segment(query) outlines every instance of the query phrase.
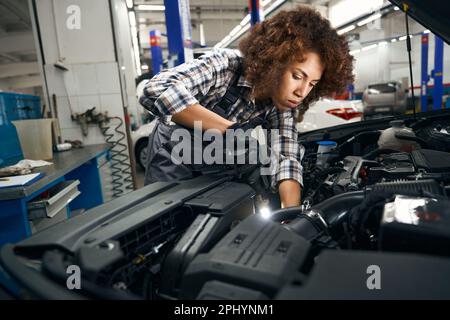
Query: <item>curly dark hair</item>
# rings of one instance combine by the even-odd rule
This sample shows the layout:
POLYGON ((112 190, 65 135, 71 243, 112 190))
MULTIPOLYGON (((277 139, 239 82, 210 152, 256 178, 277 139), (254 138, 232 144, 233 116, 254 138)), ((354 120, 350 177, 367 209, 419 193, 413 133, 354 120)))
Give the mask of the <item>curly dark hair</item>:
POLYGON ((281 76, 291 62, 296 61, 302 62, 306 52, 314 52, 318 54, 324 67, 324 71, 320 81, 303 101, 299 109, 298 122, 302 121, 304 114, 312 102, 316 101, 321 97, 330 96, 334 93, 340 93, 355 79, 352 73, 353 65, 353 58, 349 53, 348 43, 343 35, 339 36, 331 26, 328 20, 322 17, 319 12, 311 7, 303 5, 291 11, 281 11, 273 17, 254 26, 249 34, 239 44, 239 48, 244 57, 244 73, 246 77, 254 86, 254 98, 259 99, 268 98, 267 94, 278 84, 281 76))

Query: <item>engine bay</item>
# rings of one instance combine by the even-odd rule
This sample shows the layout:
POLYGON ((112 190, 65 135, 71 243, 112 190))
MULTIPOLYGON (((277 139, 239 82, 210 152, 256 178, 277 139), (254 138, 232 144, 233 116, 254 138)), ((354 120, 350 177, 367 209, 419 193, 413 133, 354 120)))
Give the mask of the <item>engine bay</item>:
POLYGON ((302 162, 304 179, 302 206, 276 210, 268 219, 255 212, 255 201, 258 196, 251 184, 236 180, 234 176, 215 174, 201 176, 189 181, 154 184, 117 199, 14 245, 5 245, 0 254, 1 265, 31 297, 80 299, 91 298, 175 300, 180 299, 366 299, 450 298, 449 272, 450 266, 450 119, 440 118, 411 122, 376 123, 372 128, 357 127, 347 132, 338 129, 299 136, 306 151, 302 162), (66 289, 67 267, 77 265, 82 271, 82 289, 71 291, 66 289), (381 269, 383 290, 371 290, 366 280, 373 265, 381 269), (322 154, 318 153, 318 141, 334 141, 333 148, 322 154))
MULTIPOLYGON (((308 172, 304 198, 308 206, 318 203, 329 197, 343 192, 360 190, 364 187, 377 183, 404 180, 415 180, 431 178, 443 183, 448 182, 448 173, 450 169, 450 127, 448 121, 418 121, 410 128, 401 120, 393 120, 389 127, 379 130, 365 130, 339 138, 337 147, 329 152, 327 162, 321 166, 317 165, 317 141, 309 142, 307 138, 302 141, 307 150, 303 161, 304 171, 308 172)), ((328 132, 323 136, 329 136, 328 132)))

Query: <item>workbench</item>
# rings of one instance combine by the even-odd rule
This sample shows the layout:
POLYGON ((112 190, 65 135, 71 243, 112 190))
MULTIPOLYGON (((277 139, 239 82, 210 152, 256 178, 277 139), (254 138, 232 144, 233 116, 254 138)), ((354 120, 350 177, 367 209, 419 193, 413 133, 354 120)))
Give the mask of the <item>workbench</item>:
POLYGON ((103 198, 101 180, 99 170, 99 158, 108 154, 109 148, 109 144, 98 144, 62 152, 54 152, 54 157, 51 161, 52 165, 34 169, 33 172, 41 172, 45 175, 38 180, 26 186, 7 188, 0 188, 0 247, 5 243, 14 243, 25 238, 30 236, 32 232, 28 215, 27 203, 31 201, 44 192, 64 181, 79 180, 78 190, 82 193, 77 197, 68 205, 67 212, 67 218, 71 217, 71 211, 79 209, 83 209, 87 210, 103 203, 103 198))

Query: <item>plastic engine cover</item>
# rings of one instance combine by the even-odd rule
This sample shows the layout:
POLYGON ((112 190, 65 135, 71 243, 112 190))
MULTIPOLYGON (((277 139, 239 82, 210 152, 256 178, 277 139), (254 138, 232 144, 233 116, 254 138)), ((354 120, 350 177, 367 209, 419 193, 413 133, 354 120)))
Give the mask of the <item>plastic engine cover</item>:
POLYGON ((242 222, 223 238, 209 253, 198 255, 189 266, 185 273, 181 287, 180 298, 185 299, 193 299, 197 297, 204 284, 211 280, 216 280, 261 292, 269 297, 273 297, 280 288, 288 281, 289 277, 296 273, 305 262, 310 248, 310 243, 303 238, 286 229, 281 225, 264 219, 258 215, 253 215, 242 222))

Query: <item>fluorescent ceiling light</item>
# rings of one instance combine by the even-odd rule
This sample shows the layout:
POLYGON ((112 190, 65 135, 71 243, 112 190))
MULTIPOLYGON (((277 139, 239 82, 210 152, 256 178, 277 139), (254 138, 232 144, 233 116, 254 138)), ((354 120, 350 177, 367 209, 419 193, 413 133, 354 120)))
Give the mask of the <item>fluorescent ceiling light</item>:
POLYGON ((394 8, 395 12, 396 11, 400 10, 400 8, 396 6, 394 8))
MULTIPOLYGON (((250 29, 251 25, 249 24, 247 25, 241 29, 235 37, 235 38, 239 38, 239 37, 250 29)), ((233 40, 234 42, 234 39, 233 40)))
POLYGON ((134 5, 133 2, 133 0, 126 0, 126 4, 129 9, 132 9, 134 5))
POLYGON ((422 32, 425 34, 429 34, 430 32, 431 31, 427 29, 422 32))
POLYGON ((149 66, 144 64, 144 65, 141 66, 141 69, 144 70, 148 70, 149 68, 149 66))
POLYGON ((338 1, 329 1, 330 3, 328 11, 328 17, 333 27, 337 27, 342 26, 364 15, 371 14, 371 12, 375 13, 377 9, 382 8, 384 0, 340 0, 338 1))
POLYGON ((365 51, 378 47, 377 46, 379 45, 377 44, 374 44, 364 47, 360 50, 365 51))
POLYGON ((407 36, 406 35, 401 37, 400 36, 399 41, 401 41, 406 40, 407 36))
POLYGON ((383 41, 379 42, 379 45, 386 45, 387 43, 387 41, 383 41))
POLYGON ((136 37, 135 36, 137 37, 137 28, 133 26, 130 28, 132 37, 136 37))
POLYGON ((227 38, 228 36, 223 39, 222 42, 222 46, 226 47, 227 46, 234 41, 240 37, 251 28, 250 24, 248 24, 245 26, 235 35, 233 37, 227 38))
POLYGON ((233 31, 230 31, 229 35, 232 37, 233 36, 239 31, 240 31, 242 27, 241 25, 237 25, 236 27, 231 30, 233 31))
POLYGON ((357 50, 353 50, 349 52, 351 54, 349 55, 353 55, 360 52, 362 50, 360 49, 355 49, 357 50))
POLYGON ((344 28, 337 31, 338 34, 341 35, 350 31, 354 30, 356 28, 355 25, 351 25, 349 26, 344 28))
POLYGON ((244 26, 250 22, 250 14, 247 14, 240 23, 241 26, 244 26))
MULTIPOLYGON (((215 48, 220 47, 225 47, 240 37, 246 32, 250 29, 250 14, 247 14, 240 23, 239 25, 234 28, 233 29, 229 34, 218 43, 214 46, 215 48), (241 28, 238 27, 240 26, 241 28)), ((264 9, 264 13, 268 15, 269 14, 280 6, 288 0, 278 0, 276 1, 270 5, 270 7, 265 10, 264 9)), ((263 4, 266 5, 272 1, 267 1, 263 4)))
POLYGON ((390 41, 392 42, 396 42, 398 40, 395 38, 390 41))
POLYGON ((285 2, 287 1, 285 0, 278 0, 274 2, 270 7, 265 10, 265 13, 269 14, 270 13, 278 7, 285 2))
POLYGON ((358 26, 362 26, 368 23, 377 19, 381 18, 381 13, 377 13, 377 14, 372 15, 365 19, 357 23, 358 26))
POLYGON ((134 11, 130 11, 128 12, 129 16, 129 20, 130 26, 135 27, 136 27, 136 18, 135 13, 134 11))
POLYGON ((138 5, 137 8, 137 10, 144 11, 163 11, 165 10, 165 6, 163 5, 138 5))

